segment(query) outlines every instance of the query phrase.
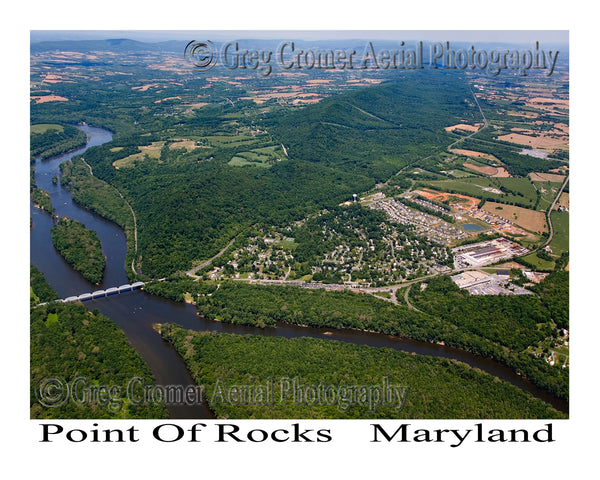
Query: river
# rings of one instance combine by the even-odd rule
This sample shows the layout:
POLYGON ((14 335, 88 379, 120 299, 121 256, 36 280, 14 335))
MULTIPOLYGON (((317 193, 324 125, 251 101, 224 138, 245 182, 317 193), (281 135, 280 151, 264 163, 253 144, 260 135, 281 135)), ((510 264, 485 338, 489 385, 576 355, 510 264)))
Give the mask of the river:
MULTIPOLYGON (((152 371, 158 385, 195 385, 193 380, 180 357, 169 343, 162 340, 151 326, 156 323, 174 322, 188 329, 292 338, 305 336, 338 340, 377 347, 386 347, 407 352, 459 360, 505 380, 549 403, 564 412, 568 412, 568 404, 544 391, 499 363, 451 347, 409 340, 385 335, 348 330, 322 329, 281 324, 276 327, 263 329, 215 322, 198 317, 194 306, 174 302, 139 291, 84 302, 89 309, 97 308, 121 328, 133 346, 141 355, 152 371)), ((30 262, 44 274, 47 281, 61 298, 129 283, 125 271, 126 244, 125 235, 119 227, 74 203, 68 190, 52 182, 52 177, 60 175, 59 165, 93 146, 105 143, 112 139, 111 133, 104 129, 84 125, 79 127, 88 135, 88 142, 85 148, 44 161, 36 160, 34 167, 37 186, 48 192, 57 215, 75 219, 98 234, 107 259, 103 282, 100 286, 91 284, 69 266, 55 250, 50 239, 50 230, 54 221, 50 216, 31 205, 30 210, 33 224, 30 235, 30 262)), ((169 415, 174 419, 197 418, 213 418, 212 412, 203 403, 191 405, 168 405, 169 415)))

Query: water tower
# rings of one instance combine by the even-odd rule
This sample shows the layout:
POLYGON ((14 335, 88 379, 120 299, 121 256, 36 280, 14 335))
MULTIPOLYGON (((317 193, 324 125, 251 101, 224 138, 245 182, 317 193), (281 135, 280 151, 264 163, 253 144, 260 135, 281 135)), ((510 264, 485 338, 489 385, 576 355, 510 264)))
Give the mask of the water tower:
POLYGON ((357 194, 353 194, 353 201, 356 202, 357 202, 357 194))

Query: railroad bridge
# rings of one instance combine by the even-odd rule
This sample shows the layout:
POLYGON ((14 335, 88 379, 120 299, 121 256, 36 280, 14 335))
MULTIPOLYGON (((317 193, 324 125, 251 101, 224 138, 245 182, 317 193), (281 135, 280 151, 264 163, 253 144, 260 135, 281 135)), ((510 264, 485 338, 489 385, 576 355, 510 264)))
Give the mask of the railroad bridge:
MULTIPOLYGON (((83 293, 79 295, 71 296, 65 299, 55 300, 63 303, 81 301, 81 302, 94 299, 107 297, 125 292, 128 292, 136 290, 142 287, 145 283, 140 281, 132 284, 128 284, 122 285, 118 287, 111 287, 104 290, 99 290, 89 293, 83 293)), ((39 304, 44 305, 45 303, 39 304)))

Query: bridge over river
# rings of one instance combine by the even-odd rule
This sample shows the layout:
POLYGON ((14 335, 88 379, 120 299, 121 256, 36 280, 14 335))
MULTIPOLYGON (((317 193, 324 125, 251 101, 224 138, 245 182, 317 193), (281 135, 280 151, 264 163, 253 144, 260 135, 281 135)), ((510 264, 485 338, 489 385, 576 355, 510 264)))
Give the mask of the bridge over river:
MULTIPOLYGON (((63 299, 56 300, 56 301, 66 303, 68 302, 85 301, 94 299, 107 297, 121 293, 133 291, 142 287, 145 283, 140 281, 132 284, 128 284, 122 285, 118 287, 114 287, 108 288, 104 290, 99 290, 89 293, 83 293, 79 295, 71 296, 67 298, 63 299)), ((43 305, 46 303, 42 303, 38 305, 43 305)))

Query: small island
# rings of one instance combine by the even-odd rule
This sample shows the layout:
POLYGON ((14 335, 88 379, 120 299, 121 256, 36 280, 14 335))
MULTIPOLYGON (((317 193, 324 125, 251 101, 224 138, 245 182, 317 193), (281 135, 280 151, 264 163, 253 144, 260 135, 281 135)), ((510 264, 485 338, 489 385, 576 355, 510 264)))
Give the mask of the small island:
POLYGON ((99 284, 102 280, 105 264, 105 257, 102 252, 100 241, 95 231, 88 229, 81 223, 63 216, 51 230, 51 238, 54 246, 67 262, 70 265, 92 283, 99 284))
POLYGON ((31 192, 32 201, 35 207, 47 212, 51 215, 54 215, 54 209, 51 202, 50 196, 48 192, 42 189, 38 188, 34 188, 31 192))

